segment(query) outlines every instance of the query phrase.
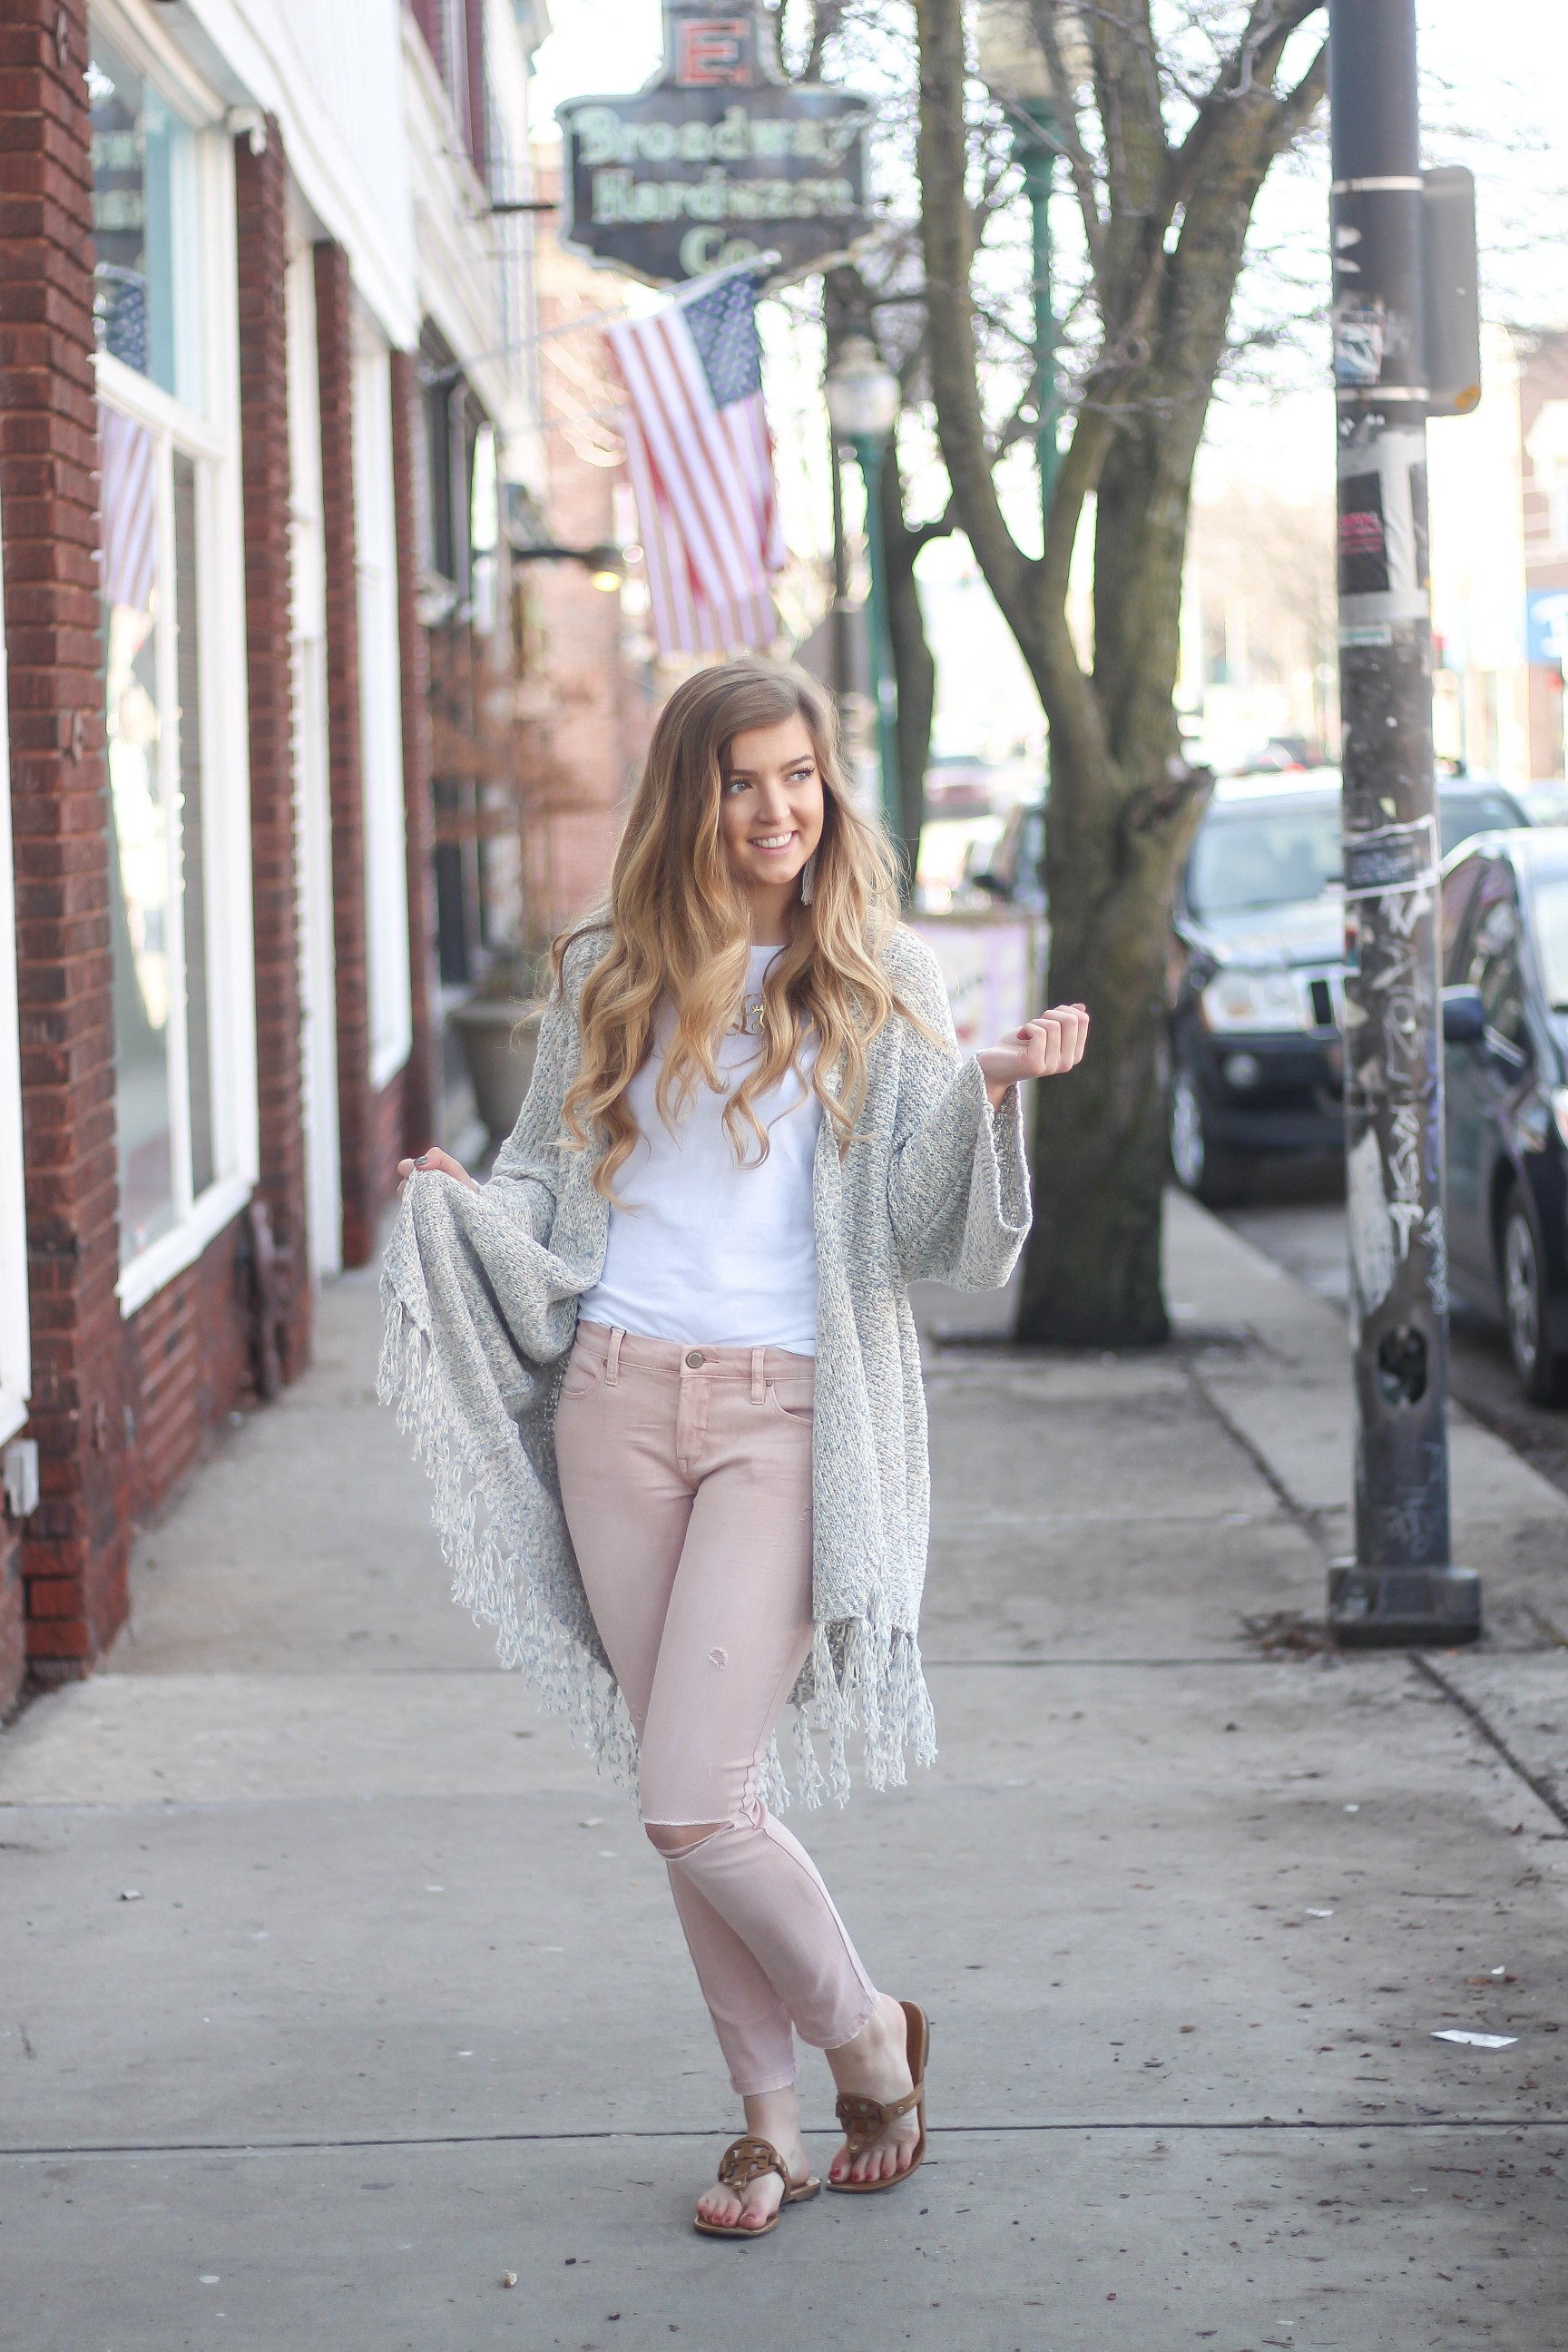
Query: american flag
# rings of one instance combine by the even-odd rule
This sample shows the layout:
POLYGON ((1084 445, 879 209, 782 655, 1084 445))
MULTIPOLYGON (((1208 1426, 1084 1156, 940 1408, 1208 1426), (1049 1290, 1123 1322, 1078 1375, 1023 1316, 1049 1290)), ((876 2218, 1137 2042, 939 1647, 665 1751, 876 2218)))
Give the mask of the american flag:
POLYGON ((656 640, 662 654, 716 653, 772 645, 778 624, 768 584, 785 561, 762 386, 761 352, 756 325, 757 276, 748 268, 699 280, 650 317, 613 326, 608 335, 629 394, 624 432, 645 554, 656 640))

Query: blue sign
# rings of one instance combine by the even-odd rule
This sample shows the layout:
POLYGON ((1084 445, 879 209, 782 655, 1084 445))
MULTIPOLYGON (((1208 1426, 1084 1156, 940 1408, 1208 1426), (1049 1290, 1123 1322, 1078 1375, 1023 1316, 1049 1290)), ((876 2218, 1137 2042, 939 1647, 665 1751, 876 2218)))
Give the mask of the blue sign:
POLYGON ((1568 669, 1568 587, 1527 592, 1527 659, 1531 664, 1568 669))

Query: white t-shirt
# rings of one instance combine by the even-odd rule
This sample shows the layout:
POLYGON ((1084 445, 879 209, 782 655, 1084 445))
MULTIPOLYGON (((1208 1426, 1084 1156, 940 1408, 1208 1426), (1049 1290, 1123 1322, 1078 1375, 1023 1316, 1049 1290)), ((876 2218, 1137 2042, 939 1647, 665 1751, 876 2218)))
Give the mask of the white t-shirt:
MULTIPOLYGON (((721 1118, 728 1097, 702 1085, 671 1132, 659 1115, 655 1096, 675 1017, 668 1007, 659 1018, 654 1050, 627 1091, 641 1138, 616 1177, 615 1189, 625 1207, 611 1206, 602 1278, 580 1301, 581 1318, 637 1335, 692 1344, 773 1348, 815 1354, 817 1269, 813 1218, 813 1160, 822 1106, 795 1070, 753 1105, 772 1144, 765 1160, 743 1126, 746 1162, 741 1164, 721 1118)), ((715 1056, 721 1077, 731 1087, 762 1053, 762 1039, 733 1031, 720 1039, 715 1056)), ((746 993, 757 996, 777 947, 752 949, 746 993)), ((810 1076, 809 1039, 800 1055, 810 1076)))

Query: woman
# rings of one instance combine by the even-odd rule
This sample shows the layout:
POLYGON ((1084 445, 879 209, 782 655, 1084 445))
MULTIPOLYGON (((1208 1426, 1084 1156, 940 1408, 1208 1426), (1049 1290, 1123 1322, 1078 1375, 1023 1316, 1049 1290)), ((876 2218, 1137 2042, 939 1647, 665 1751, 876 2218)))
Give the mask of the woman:
POLYGON ((924 2014, 875 1989, 813 1863, 765 1801, 784 1794, 774 1723, 794 1698, 797 1767, 808 1803, 823 1787, 808 1729, 827 1734, 834 1792, 847 1795, 847 1740, 857 1733, 871 1785, 902 1781, 906 1745, 929 1762, 935 1735, 916 1641, 929 1511, 924 1413, 908 1284, 919 1276, 978 1287, 1005 1281, 1029 1224, 1018 1081, 1070 1070, 1088 1032, 1081 1006, 1047 1013, 979 1056, 961 1061, 935 959, 899 921, 890 853, 847 800, 830 704, 804 674, 748 657, 700 672, 675 691, 659 719, 615 866, 608 911, 564 939, 528 1101, 484 1188, 439 1150, 400 1163, 406 1204, 387 1255, 384 1383, 438 1482, 437 1512, 458 1599, 498 1625, 502 1661, 523 1665, 602 1759, 636 1785, 747 2123, 697 2207, 697 2228, 731 2238, 771 2231, 782 2204, 816 2193, 798 2125, 794 2034, 826 2050, 846 2131, 827 2186, 868 2194, 904 2180, 924 2155, 924 2014))

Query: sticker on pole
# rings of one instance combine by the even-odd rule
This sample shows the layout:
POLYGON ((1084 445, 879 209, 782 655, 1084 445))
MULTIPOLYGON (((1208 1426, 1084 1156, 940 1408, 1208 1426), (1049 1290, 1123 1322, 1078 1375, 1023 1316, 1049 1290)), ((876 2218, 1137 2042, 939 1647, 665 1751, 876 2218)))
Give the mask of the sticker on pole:
POLYGON ((1350 900, 1429 888, 1436 885, 1436 839, 1435 817, 1426 816, 1407 824, 1398 824, 1344 837, 1344 895, 1350 900))
POLYGON ((1332 321, 1334 380, 1338 385, 1352 387, 1376 386, 1380 380, 1385 337, 1385 317, 1384 302, 1342 298, 1335 306, 1332 321))

